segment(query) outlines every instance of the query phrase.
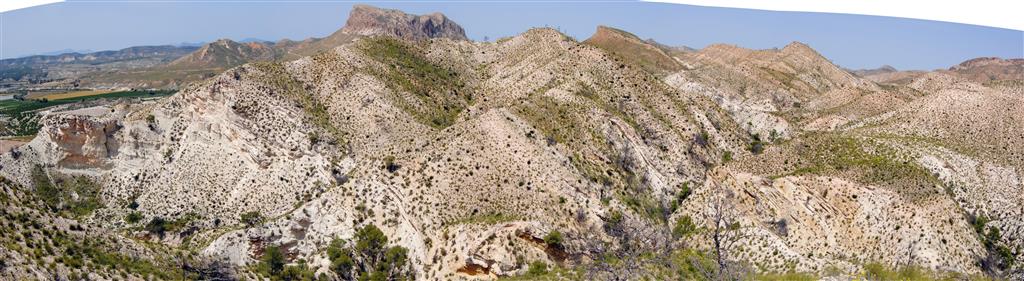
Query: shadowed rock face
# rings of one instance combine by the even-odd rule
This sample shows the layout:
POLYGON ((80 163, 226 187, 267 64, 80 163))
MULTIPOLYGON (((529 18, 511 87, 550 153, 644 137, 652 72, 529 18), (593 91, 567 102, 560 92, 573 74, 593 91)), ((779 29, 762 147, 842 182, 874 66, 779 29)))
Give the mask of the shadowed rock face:
POLYGON ((366 35, 390 35, 404 39, 419 40, 433 38, 448 38, 458 40, 467 40, 463 28, 440 13, 434 13, 427 15, 411 15, 397 10, 383 9, 365 5, 356 5, 351 12, 345 26, 342 31, 349 34, 366 35))

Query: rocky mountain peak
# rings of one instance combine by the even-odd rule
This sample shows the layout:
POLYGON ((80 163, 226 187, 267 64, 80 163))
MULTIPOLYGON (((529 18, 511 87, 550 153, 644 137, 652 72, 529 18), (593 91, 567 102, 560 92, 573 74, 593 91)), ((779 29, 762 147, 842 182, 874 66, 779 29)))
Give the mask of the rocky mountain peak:
POLYGON ((678 69, 679 65, 670 55, 666 53, 667 48, 662 47, 652 40, 646 41, 629 32, 614 28, 605 26, 598 26, 594 35, 584 41, 584 43, 598 47, 622 57, 647 70, 657 74, 666 74, 678 69))
POLYGON ((448 38, 458 40, 468 40, 462 27, 441 13, 434 13, 426 15, 413 15, 397 10, 379 8, 367 5, 355 5, 351 11, 345 26, 341 31, 348 34, 361 35, 385 35, 398 37, 403 39, 418 40, 433 38, 448 38))
POLYGON ((224 46, 233 45, 238 43, 228 38, 221 38, 212 43, 212 44, 216 44, 224 46))
POLYGON ((801 42, 793 41, 785 46, 782 50, 783 53, 790 54, 794 54, 803 56, 808 57, 823 57, 815 50, 808 45, 801 42))
POLYGON ((263 42, 255 42, 241 43, 228 39, 220 39, 203 46, 191 54, 182 57, 170 63, 168 66, 173 67, 187 67, 228 68, 246 63, 250 61, 273 59, 276 55, 272 47, 263 42))
POLYGON ((596 30, 594 34, 591 38, 606 37, 608 36, 621 37, 638 40, 638 41, 642 41, 640 38, 626 31, 615 28, 602 25, 599 25, 596 30))

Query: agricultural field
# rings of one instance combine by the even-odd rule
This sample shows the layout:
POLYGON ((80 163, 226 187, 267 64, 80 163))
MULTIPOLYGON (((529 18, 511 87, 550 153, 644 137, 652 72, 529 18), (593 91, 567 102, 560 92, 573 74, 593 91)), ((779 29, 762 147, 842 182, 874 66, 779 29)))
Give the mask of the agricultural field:
POLYGON ((176 91, 159 90, 157 91, 121 91, 117 92, 81 91, 58 93, 51 93, 38 98, 32 98, 30 94, 28 99, 23 100, 15 99, 0 101, 0 137, 17 136, 32 136, 39 130, 39 116, 37 112, 43 109, 55 106, 108 99, 164 97, 172 94, 176 91))
POLYGON ((27 99, 38 100, 57 100, 74 98, 91 96, 100 95, 106 94, 114 92, 113 90, 76 90, 78 91, 56 92, 30 92, 26 97, 27 99))

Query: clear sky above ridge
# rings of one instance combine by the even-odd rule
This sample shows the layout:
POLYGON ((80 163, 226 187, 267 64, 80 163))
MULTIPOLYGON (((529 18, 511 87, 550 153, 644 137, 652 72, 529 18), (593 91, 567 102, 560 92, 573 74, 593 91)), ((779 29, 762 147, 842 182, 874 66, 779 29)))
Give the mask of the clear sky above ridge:
MULTIPOLYGON (((782 47, 794 40, 806 43, 840 66, 851 68, 873 68, 885 64, 901 69, 928 69, 945 68, 971 58, 986 56, 1009 58, 1024 58, 1024 32, 1020 31, 941 22, 881 17, 834 14, 779 12, 634 2, 507 2, 365 2, 357 2, 419 14, 440 11, 461 25, 472 40, 483 40, 485 36, 491 40, 520 33, 531 27, 555 27, 580 40, 588 38, 598 25, 613 26, 669 45, 701 48, 713 43, 724 43, 759 49, 782 47)), ((67 2, 0 13, 0 58, 10 58, 62 50, 110 50, 133 46, 176 44, 187 42, 208 42, 221 38, 241 39, 256 38, 274 41, 285 38, 297 40, 328 35, 343 26, 353 2, 343 1, 219 1, 215 2, 179 1, 70 0, 67 2)))

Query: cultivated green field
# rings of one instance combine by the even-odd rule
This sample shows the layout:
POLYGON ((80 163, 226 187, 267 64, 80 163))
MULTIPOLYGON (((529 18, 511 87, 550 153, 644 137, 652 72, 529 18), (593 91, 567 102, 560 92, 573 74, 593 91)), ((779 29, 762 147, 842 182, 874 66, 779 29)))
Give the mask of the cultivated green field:
POLYGON ((164 90, 158 91, 124 91, 93 95, 67 97, 56 100, 16 100, 16 99, 0 101, 0 116, 3 120, 0 124, 0 136, 21 136, 34 135, 39 129, 38 117, 36 111, 50 107, 55 106, 93 100, 104 99, 138 98, 161 97, 172 95, 176 91, 164 90))

